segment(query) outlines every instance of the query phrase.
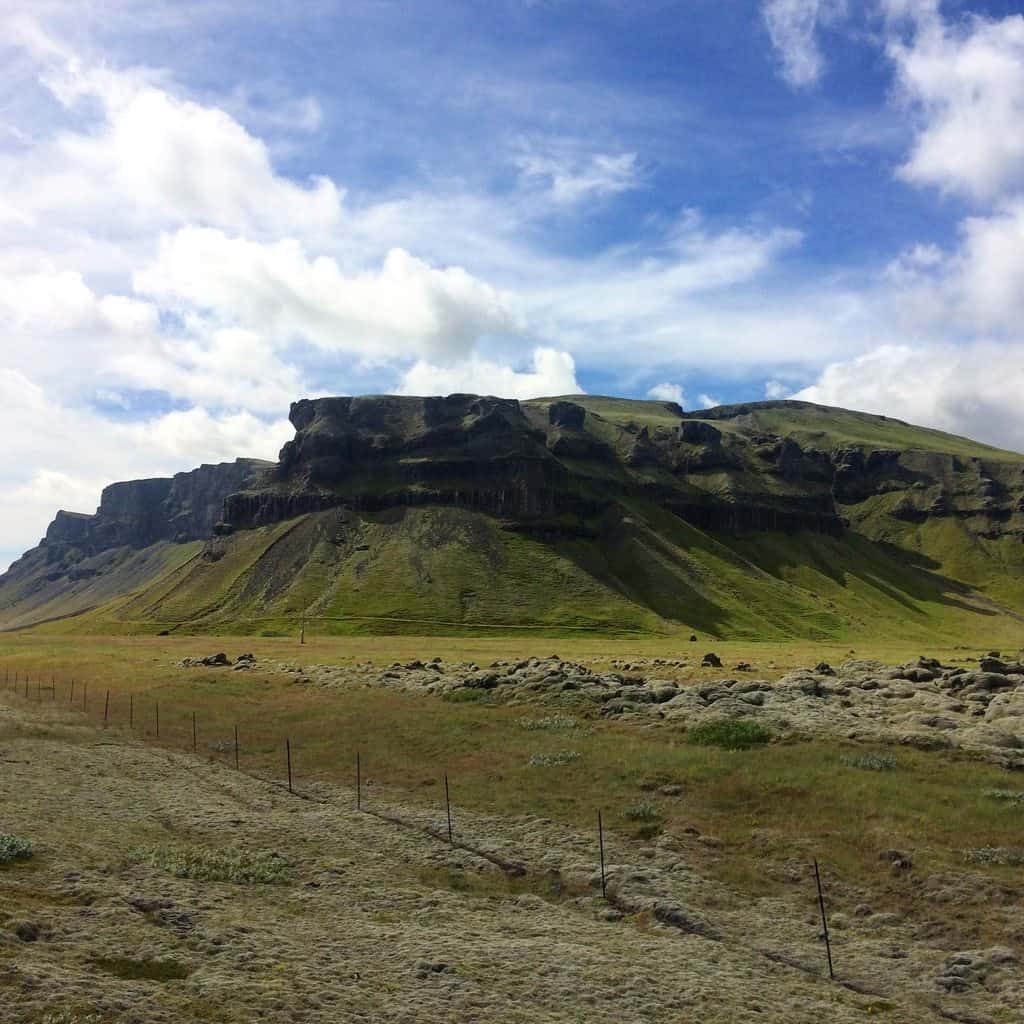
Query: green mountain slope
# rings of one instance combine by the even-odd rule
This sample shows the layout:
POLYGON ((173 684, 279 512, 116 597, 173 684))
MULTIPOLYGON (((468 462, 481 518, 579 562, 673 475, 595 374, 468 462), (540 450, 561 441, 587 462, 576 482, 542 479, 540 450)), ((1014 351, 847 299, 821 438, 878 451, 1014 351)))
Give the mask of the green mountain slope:
MULTIPOLYGON (((278 632, 295 630, 303 618, 316 632, 426 633, 533 629, 555 634, 592 630, 751 638, 850 639, 881 634, 922 639, 960 637, 1019 644, 1024 622, 1024 457, 889 419, 798 403, 763 403, 684 414, 673 404, 576 395, 524 403, 452 395, 447 399, 329 399, 292 406, 297 433, 276 467, 241 480, 237 466, 223 479, 223 519, 206 539, 167 541, 161 519, 145 512, 157 542, 132 532, 134 512, 122 501, 93 517, 67 519, 0 580, 0 628, 35 627, 60 632, 278 632), (107 537, 137 541, 87 554, 107 537)), ((180 522, 180 500, 164 498, 161 514, 180 522)), ((209 472, 203 482, 204 509, 218 488, 209 472)))

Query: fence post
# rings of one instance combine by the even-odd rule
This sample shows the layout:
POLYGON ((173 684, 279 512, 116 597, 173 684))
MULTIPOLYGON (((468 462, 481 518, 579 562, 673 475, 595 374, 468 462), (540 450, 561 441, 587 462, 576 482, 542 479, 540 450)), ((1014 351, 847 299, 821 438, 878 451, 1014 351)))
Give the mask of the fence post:
POLYGON ((197 754, 197 735, 196 716, 196 712, 192 711, 192 727, 193 749, 193 753, 197 754))
POLYGON ((602 814, 599 809, 597 814, 598 822, 600 861, 601 883, 602 898, 607 899, 606 890, 605 857, 603 837, 603 827, 602 814))
POLYGON ((445 773, 444 778, 446 808, 447 818, 448 836, 450 845, 454 847, 451 812, 448 777, 445 773))
POLYGON ((288 779, 288 790, 290 794, 293 793, 292 776, 291 751, 290 739, 286 739, 286 750, 288 779))
POLYGON ((109 692, 109 688, 106 692, 104 712, 104 717, 103 721, 105 727, 108 723, 110 691, 109 692))
POLYGON ((356 760, 356 798, 357 810, 361 810, 361 762, 360 753, 357 749, 356 760))
POLYGON ((237 723, 234 727, 234 758, 236 771, 239 769, 239 751, 238 728, 237 723))
POLYGON ((130 728, 133 728, 133 694, 129 694, 129 724, 130 728))
POLYGON ((159 739, 160 733, 159 701, 157 699, 155 702, 155 734, 157 739, 159 739))
POLYGON ((819 868, 816 858, 814 864, 815 877, 817 886, 818 899, 822 923, 828 963, 829 975, 830 979, 834 979, 833 961, 831 956, 830 939, 826 914, 819 868))

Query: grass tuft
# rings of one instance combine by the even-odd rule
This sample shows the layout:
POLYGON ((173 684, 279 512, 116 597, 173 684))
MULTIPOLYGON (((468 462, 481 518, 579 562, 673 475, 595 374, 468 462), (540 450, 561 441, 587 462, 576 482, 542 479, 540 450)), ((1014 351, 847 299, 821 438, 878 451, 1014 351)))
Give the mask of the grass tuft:
POLYGON ((1020 848, 997 846, 986 846, 963 851, 966 860, 970 863, 982 865, 992 865, 1018 867, 1024 866, 1024 848, 1020 848))
POLYGON ((551 767, 565 765, 580 758, 580 752, 572 750, 564 750, 548 753, 537 753, 530 756, 529 765, 533 767, 551 767))
POLYGON ((442 700, 452 704, 473 703, 483 701, 487 697, 488 693, 487 689, 475 688, 460 688, 446 692, 442 696, 442 700))
POLYGON ((663 817, 663 812, 659 806, 650 802, 642 802, 630 806, 625 809, 623 813, 624 817, 631 821, 644 822, 653 822, 660 821, 663 817))
POLYGON ((841 755, 839 760, 842 765, 869 771, 888 771, 897 769, 899 765, 897 758, 887 755, 862 754, 864 755, 841 755))
POLYGON ((985 791, 985 796, 991 799, 996 800, 1011 806, 1024 807, 1024 791, 1017 790, 995 789, 990 789, 985 791))
POLYGON ((147 848, 136 852, 137 859, 166 871, 178 877, 202 881, 229 882, 240 884, 278 884, 288 880, 289 870, 287 862, 276 852, 251 852, 237 849, 211 850, 195 847, 164 847, 147 848))
POLYGON ((170 960, 135 959, 124 957, 99 957, 92 960, 93 965, 103 972, 125 980, 148 980, 162 982, 185 979, 191 972, 190 968, 176 961, 170 960))
POLYGON ((765 728, 757 723, 746 720, 722 719, 701 724, 689 729, 686 735, 687 742, 701 746, 712 746, 730 750, 738 750, 768 743, 773 735, 765 728))
POLYGON ((522 717, 516 720, 516 725, 522 729, 530 731, 572 731, 579 728, 578 722, 574 717, 557 714, 538 718, 522 717))
POLYGON ((31 842, 11 833, 0 833, 0 865, 17 860, 23 860, 31 858, 34 854, 34 849, 31 842))

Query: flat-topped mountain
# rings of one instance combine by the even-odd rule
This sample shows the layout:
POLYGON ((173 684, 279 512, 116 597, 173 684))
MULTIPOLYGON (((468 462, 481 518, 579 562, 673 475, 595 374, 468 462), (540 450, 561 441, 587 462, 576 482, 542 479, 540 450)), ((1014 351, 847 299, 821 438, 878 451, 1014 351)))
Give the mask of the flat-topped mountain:
POLYGON ((689 629, 722 634, 853 636, 883 616, 905 616, 907 628, 927 632, 949 617, 1008 624, 1024 605, 1024 456, 896 420, 797 402, 758 402, 687 413, 673 403, 580 395, 519 401, 459 394, 434 398, 379 396, 324 398, 294 402, 289 415, 296 431, 274 464, 242 459, 165 479, 111 485, 94 516, 59 512, 43 541, 0 578, 0 629, 73 615, 61 628, 184 629, 287 630, 303 615, 325 629, 436 630, 491 627, 689 629))

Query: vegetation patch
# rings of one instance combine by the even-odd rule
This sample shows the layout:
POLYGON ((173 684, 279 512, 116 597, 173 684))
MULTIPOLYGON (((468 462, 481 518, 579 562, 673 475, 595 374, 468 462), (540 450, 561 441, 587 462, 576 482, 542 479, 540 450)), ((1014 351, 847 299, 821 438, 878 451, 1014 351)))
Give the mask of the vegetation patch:
POLYGON ((571 731, 579 729, 579 723, 574 717, 556 714, 537 718, 523 717, 516 720, 516 725, 525 730, 532 731, 571 731))
POLYGON ((764 727, 754 722, 743 719, 720 719, 695 726, 687 732, 686 737, 688 742, 701 746, 718 747, 730 750, 748 749, 754 746, 766 744, 772 739, 772 734, 764 727))
POLYGON ((965 858, 969 863, 981 865, 991 865, 1017 867, 1024 866, 1024 848, 999 846, 985 846, 964 851, 965 858))
POLYGON ((663 813, 660 807, 653 803, 644 801, 630 806, 625 809, 623 813, 625 818, 631 821, 642 822, 649 822, 660 821, 663 817, 663 813))
POLYGON ((34 854, 34 848, 30 841, 10 833, 0 833, 0 864, 4 864, 19 860, 30 859, 34 854))
POLYGON ((838 759, 842 765, 869 771, 888 771, 898 769, 899 761, 894 757, 887 755, 861 754, 863 755, 843 755, 838 759))
POLYGON ((198 847, 164 847, 146 848, 137 852, 136 857, 143 862, 162 869, 178 877, 202 881, 229 882, 240 884, 274 884, 286 882, 289 876, 289 867, 285 859, 275 852, 251 852, 239 849, 211 850, 198 847))
POLYGON ((530 756, 529 765, 533 767, 550 767, 564 765, 572 762, 580 758, 580 752, 573 750, 563 750, 559 751, 546 753, 537 753, 530 756))
POLYGON ((442 700, 455 704, 480 702, 486 699, 489 691, 479 688, 459 688, 447 692, 442 695, 442 700))
POLYGON ((990 789, 985 791, 985 796, 989 798, 1011 806, 1024 807, 1024 791, 1000 789, 990 789))
POLYGON ((99 957, 93 959, 92 963, 99 970, 124 980, 145 980, 163 982, 185 979, 191 973, 191 969, 177 961, 169 960, 135 959, 123 957, 99 957))

